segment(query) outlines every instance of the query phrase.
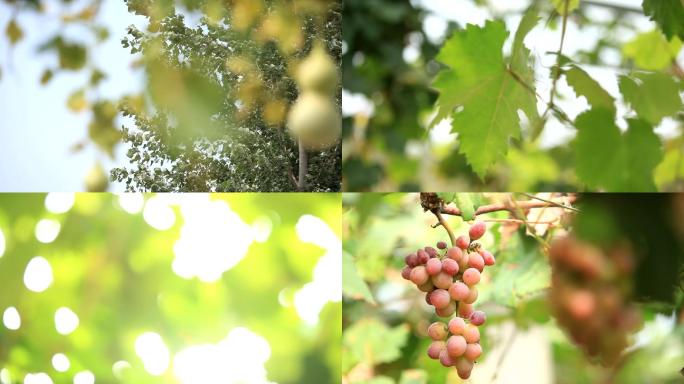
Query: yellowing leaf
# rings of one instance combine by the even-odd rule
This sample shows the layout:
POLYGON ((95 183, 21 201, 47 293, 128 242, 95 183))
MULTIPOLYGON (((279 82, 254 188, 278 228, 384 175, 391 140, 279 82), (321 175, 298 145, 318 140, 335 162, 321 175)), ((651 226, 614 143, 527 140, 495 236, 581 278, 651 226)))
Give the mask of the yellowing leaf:
POLYGON ((84 90, 78 90, 70 95, 67 101, 67 106, 71 111, 76 112, 80 112, 84 110, 88 107, 88 103, 86 98, 84 90))
POLYGON ((557 12, 562 15, 568 14, 572 12, 579 7, 580 0, 552 0, 557 12))
POLYGON ((660 70, 671 66, 682 47, 682 43, 680 39, 675 36, 669 42, 660 30, 655 29, 649 32, 641 33, 623 47, 623 52, 624 56, 634 60, 635 64, 643 69, 652 70, 660 70))
POLYGON ((11 44, 13 45, 23 38, 24 33, 14 18, 8 24, 6 28, 6 34, 9 39, 11 44))

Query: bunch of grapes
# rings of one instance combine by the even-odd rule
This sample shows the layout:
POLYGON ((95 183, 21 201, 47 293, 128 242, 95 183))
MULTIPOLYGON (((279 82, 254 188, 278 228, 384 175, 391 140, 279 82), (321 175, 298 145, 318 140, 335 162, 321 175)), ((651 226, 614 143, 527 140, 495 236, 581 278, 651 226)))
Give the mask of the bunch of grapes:
POLYGON ((553 312, 560 326, 566 330, 573 341, 582 347, 587 355, 605 364, 612 365, 617 363, 623 350, 629 345, 629 334, 640 327, 641 319, 638 311, 629 301, 631 277, 634 266, 634 258, 628 246, 614 246, 605 250, 570 236, 555 241, 550 248, 550 260, 552 268, 552 283, 549 297, 553 312))
POLYGON ((455 367, 460 377, 466 379, 470 377, 475 362, 482 353, 479 327, 486 322, 486 316, 483 311, 475 310, 473 306, 479 295, 476 286, 480 281, 481 273, 485 266, 495 265, 495 257, 475 242, 483 236, 487 226, 482 222, 477 222, 470 227, 468 236, 463 235, 456 239, 455 246, 449 248, 444 241, 437 242, 437 249, 428 246, 408 255, 405 259, 406 265, 402 271, 403 278, 412 281, 421 291, 426 293, 426 302, 435 308, 437 316, 447 318, 457 314, 446 323, 438 321, 429 326, 428 334, 433 341, 428 349, 429 358, 438 360, 446 367, 455 367))

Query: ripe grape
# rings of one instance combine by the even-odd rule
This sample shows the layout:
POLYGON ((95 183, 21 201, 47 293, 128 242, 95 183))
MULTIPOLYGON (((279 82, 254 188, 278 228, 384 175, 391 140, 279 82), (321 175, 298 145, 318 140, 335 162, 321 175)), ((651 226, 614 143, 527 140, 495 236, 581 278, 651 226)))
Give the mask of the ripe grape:
POLYGON ((412 269, 411 267, 407 265, 402 269, 401 274, 402 277, 407 280, 410 280, 410 276, 412 269))
POLYGON ((417 286, 420 291, 425 292, 430 292, 434 290, 435 288, 434 284, 429 280, 424 283, 425 284, 419 285, 417 286))
POLYGON ((469 378, 472 372, 474 365, 472 361, 470 361, 464 357, 462 357, 455 359, 453 366, 456 368, 458 374, 461 379, 465 380, 469 378))
POLYGON ((449 317, 453 315, 456 310, 456 304, 454 301, 450 301, 449 305, 446 308, 436 309, 435 310, 436 315, 440 317, 449 317))
POLYGON ((445 349, 440 352, 439 359, 441 364, 446 367, 450 367, 453 366, 454 362, 452 358, 449 355, 446 349, 445 349))
POLYGON ((453 276, 450 275, 445 272, 441 271, 443 272, 440 272, 436 275, 431 278, 434 285, 439 288, 447 290, 448 289, 449 289, 453 282, 453 276))
POLYGON ((464 253, 458 263, 459 263, 459 269, 463 271, 468 268, 469 256, 467 253, 464 253))
POLYGON ((467 324, 463 332, 463 336, 468 343, 475 343, 479 342, 480 338, 480 335, 478 327, 472 324, 467 324))
POLYGON ((494 265, 496 261, 495 258, 492 253, 486 250, 480 250, 479 252, 482 257, 483 257, 484 263, 486 266, 490 266, 494 265))
POLYGON ((466 350, 467 344, 466 340, 463 336, 459 335, 454 335, 449 337, 446 343, 446 349, 449 355, 454 358, 463 355, 466 350))
POLYGON ((586 320, 593 314, 596 306, 595 297, 592 293, 586 290, 579 290, 569 295, 569 299, 567 302, 568 309, 572 316, 579 320, 586 320))
POLYGON ((411 270, 410 275, 410 279, 415 285, 420 286, 428 282, 429 278, 429 276, 424 266, 416 266, 411 270))
POLYGON ((428 334, 430 338, 436 341, 439 340, 445 340, 448 334, 447 331, 447 327, 445 323, 439 322, 433 322, 428 328, 428 334))
POLYGON ((468 265, 473 268, 477 268, 476 269, 481 272, 484 268, 485 263, 481 255, 473 252, 468 255, 468 265))
POLYGON ((461 335, 463 332, 465 328, 466 324, 462 317, 454 317, 449 321, 448 326, 448 330, 451 334, 456 335, 461 335))
POLYGON ((484 234, 486 230, 486 224, 483 222, 477 222, 471 226, 469 230, 469 236, 471 241, 474 241, 480 239, 484 234))
POLYGON ((449 289, 449 293, 452 299, 456 301, 462 301, 469 296, 469 287, 462 282, 458 281, 452 284, 449 289))
POLYGON ((482 348, 480 344, 478 343, 471 343, 466 346, 464 353, 464 357, 470 361, 473 362, 482 354, 482 348))
POLYGON ((462 249, 463 250, 467 249, 470 244, 470 241, 468 237, 463 235, 461 236, 459 236, 456 240, 456 246, 462 249))
POLYGON ((424 249, 427 254, 428 254, 430 258, 435 258, 439 256, 439 255, 436 249, 432 247, 428 246, 427 245, 424 249))
POLYGON ((472 304, 477 300, 478 294, 478 290, 474 287, 470 287, 468 296, 462 301, 467 304, 472 304))
POLYGON ((446 343, 443 341, 433 341, 430 345, 427 351, 428 356, 433 359, 439 359, 440 353, 444 350, 446 349, 446 343))
POLYGON ((416 252, 416 259, 418 264, 425 264, 430 257, 428 253, 421 249, 416 252))
POLYGON ((455 247, 453 247, 448 249, 446 253, 446 257, 453 260, 458 262, 462 258, 463 252, 461 248, 455 247))
POLYGON ((405 263, 410 267, 414 267, 418 265, 418 261, 417 257, 415 253, 411 253, 405 257, 405 263))
POLYGON ((477 269, 473 268, 469 268, 464 271, 463 276, 463 280, 468 286, 472 286, 477 284, 480 280, 480 273, 477 269))
POLYGON ((444 309, 450 304, 451 300, 449 293, 443 289, 437 289, 430 293, 430 301, 435 308, 440 309, 444 309))
POLYGON ((443 241, 439 241, 436 245, 438 249, 439 249, 443 250, 447 248, 447 243, 443 241))
POLYGON ((436 258, 432 258, 428 260, 425 266, 426 270, 429 275, 434 276, 440 273, 442 269, 442 262, 440 259, 436 258))
POLYGON ((449 275, 454 276, 458 273, 459 269, 459 266, 457 262, 451 259, 447 258, 445 258, 442 262, 442 263, 441 267, 443 271, 449 275))
POLYGON ((478 326, 484 324, 486 320, 486 316, 484 312, 477 310, 479 311, 475 311, 471 314, 470 319, 471 324, 478 326))
POLYGON ((458 315, 463 318, 466 319, 470 317, 474 311, 473 306, 472 304, 469 304, 461 302, 458 307, 458 315))

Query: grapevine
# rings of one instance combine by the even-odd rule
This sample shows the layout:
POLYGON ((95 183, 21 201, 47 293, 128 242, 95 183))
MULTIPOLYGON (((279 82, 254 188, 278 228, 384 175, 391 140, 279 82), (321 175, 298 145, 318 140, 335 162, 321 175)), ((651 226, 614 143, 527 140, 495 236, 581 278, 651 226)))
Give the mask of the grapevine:
POLYGON ((480 342, 480 327, 487 321, 484 311, 475 310, 474 305, 478 297, 477 286, 481 279, 481 274, 486 266, 493 266, 496 261, 492 253, 486 250, 477 241, 486 233, 486 223, 477 220, 469 229, 468 234, 459 236, 450 247, 443 240, 437 243, 435 248, 429 245, 405 256, 405 266, 402 271, 402 277, 414 283, 419 290, 426 293, 425 301, 433 307, 437 316, 450 320, 433 322, 426 331, 432 340, 427 352, 429 357, 436 360, 446 367, 455 367, 459 376, 463 379, 469 378, 476 363, 483 352, 480 342))

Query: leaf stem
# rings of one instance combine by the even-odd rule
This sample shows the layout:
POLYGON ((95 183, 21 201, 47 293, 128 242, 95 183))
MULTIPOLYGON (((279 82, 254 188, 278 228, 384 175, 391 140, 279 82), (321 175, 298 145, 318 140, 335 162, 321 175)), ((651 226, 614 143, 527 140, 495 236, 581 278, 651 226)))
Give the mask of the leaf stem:
POLYGON ((439 209, 434 209, 430 211, 436 216, 438 220, 440 225, 445 229, 449 236, 452 247, 456 246, 456 238, 449 224, 444 218, 439 209))

